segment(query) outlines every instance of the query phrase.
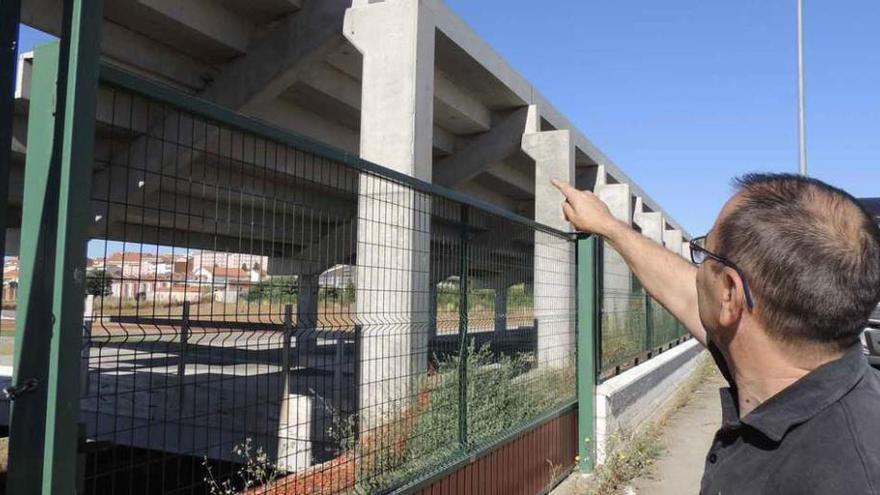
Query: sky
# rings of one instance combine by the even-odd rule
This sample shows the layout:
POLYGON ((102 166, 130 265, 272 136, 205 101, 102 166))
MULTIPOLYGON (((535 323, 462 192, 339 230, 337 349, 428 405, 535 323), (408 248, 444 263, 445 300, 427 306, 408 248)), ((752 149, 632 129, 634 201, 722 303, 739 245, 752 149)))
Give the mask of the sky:
MULTIPOLYGON (((448 4, 578 127, 578 128, 694 236, 709 230, 720 208, 732 192, 731 179, 744 173, 760 171, 797 172, 797 113, 796 0, 706 0, 622 1, 446 0, 448 4)), ((805 52, 809 173, 859 196, 880 196, 880 28, 880 4, 877 0, 805 1, 805 52)))
MULTIPOLYGON (((751 171, 797 172, 796 0, 706 0, 622 1, 446 0, 448 4, 561 111, 693 236, 706 232, 732 190, 731 178, 751 171)), ((848 190, 856 196, 880 196, 880 48, 880 2, 875 0, 821 1, 806 0, 805 13, 808 160, 811 175, 848 190)), ((24 27, 20 45, 23 52, 47 36, 24 27)))

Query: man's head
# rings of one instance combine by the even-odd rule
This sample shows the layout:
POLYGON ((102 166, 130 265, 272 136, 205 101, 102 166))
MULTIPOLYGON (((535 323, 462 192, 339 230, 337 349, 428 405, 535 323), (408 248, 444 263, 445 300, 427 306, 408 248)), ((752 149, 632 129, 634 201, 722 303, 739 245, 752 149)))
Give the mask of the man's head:
POLYGON ((736 263, 746 278, 754 303, 753 311, 749 311, 745 302, 745 288, 737 271, 720 263, 708 262, 702 265, 697 279, 701 320, 711 335, 717 338, 729 337, 745 320, 755 321, 775 340, 796 346, 806 346, 836 352, 855 343, 866 324, 868 315, 880 299, 880 233, 872 218, 850 194, 817 180, 789 174, 750 174, 736 180, 737 193, 723 208, 708 239, 708 250, 736 263))

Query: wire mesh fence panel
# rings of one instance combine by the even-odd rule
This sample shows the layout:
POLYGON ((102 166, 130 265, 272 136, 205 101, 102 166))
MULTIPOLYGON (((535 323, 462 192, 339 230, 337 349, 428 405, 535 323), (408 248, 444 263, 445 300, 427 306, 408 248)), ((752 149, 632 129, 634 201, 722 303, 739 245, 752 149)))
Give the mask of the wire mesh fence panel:
POLYGON ((626 292, 620 293, 605 291, 603 295, 602 328, 601 336, 602 340, 602 370, 607 370, 626 365, 642 354, 648 349, 646 341, 647 335, 645 305, 645 295, 639 292, 631 293, 626 292))
POLYGON ((682 324, 670 313, 657 302, 653 302, 653 338, 650 344, 652 350, 658 350, 668 346, 677 340, 687 336, 689 334, 682 324))
POLYGON ((677 319, 647 293, 627 266, 623 259, 608 243, 603 241, 602 306, 600 345, 601 353, 600 374, 606 378, 636 365, 682 340, 688 333, 677 319))
POLYGON ((92 200, 93 218, 88 280, 93 303, 86 316, 83 359, 89 370, 84 373, 81 412, 86 438, 85 491, 95 493, 186 493, 206 491, 205 481, 241 485, 304 468, 334 455, 333 421, 355 412, 354 355, 358 332, 352 310, 353 258, 358 178, 349 168, 106 84, 100 92, 92 200))
POLYGON ((394 488, 433 471, 548 411, 572 401, 575 394, 575 258, 572 238, 431 192, 382 173, 360 169, 231 121, 209 117, 182 104, 105 80, 99 90, 87 273, 87 301, 83 327, 81 421, 84 493, 210 493, 270 486, 270 493, 369 493, 394 488))

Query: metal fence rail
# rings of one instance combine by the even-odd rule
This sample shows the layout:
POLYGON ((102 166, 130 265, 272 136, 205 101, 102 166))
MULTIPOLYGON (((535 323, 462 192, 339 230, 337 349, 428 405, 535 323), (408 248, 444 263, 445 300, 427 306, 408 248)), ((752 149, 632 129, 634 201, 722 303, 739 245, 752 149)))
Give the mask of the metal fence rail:
POLYGON ((80 407, 84 493, 204 493, 213 488, 270 485, 279 493, 383 492, 425 475, 546 413, 571 404, 575 396, 575 243, 572 237, 336 153, 106 67, 98 91, 87 268, 80 407))
MULTIPOLYGON (((50 143, 28 153, 22 252, 22 282, 16 356, 16 387, 35 376, 48 385, 14 403, 11 448, 30 453, 20 457, 9 486, 24 493, 30 480, 42 477, 44 494, 63 489, 76 471, 82 494, 212 493, 269 487, 268 493, 370 493, 409 489, 547 419, 571 413, 578 395, 580 468, 592 469, 592 401, 597 370, 607 376, 651 356, 681 338, 681 327, 632 281, 610 278, 603 290, 601 243, 550 228, 457 193, 428 184, 115 69, 102 65, 94 101, 70 88, 67 115, 58 108, 54 89, 64 48, 37 49, 28 143, 50 143), (27 429, 53 434, 57 444, 41 439, 37 447, 26 446, 27 429), (70 144, 59 172, 52 156, 70 144), (68 453, 79 452, 78 468, 68 453), (53 253, 65 254, 55 267, 53 253)), ((70 76, 76 87, 88 88, 82 71, 70 76)))

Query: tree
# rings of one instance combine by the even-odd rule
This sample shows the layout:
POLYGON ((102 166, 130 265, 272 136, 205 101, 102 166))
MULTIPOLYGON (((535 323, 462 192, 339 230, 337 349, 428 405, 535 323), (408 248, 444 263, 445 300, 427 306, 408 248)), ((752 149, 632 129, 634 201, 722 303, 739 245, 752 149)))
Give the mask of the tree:
POLYGON ((87 273, 85 288, 86 295, 92 295, 96 297, 104 297, 112 295, 112 277, 103 270, 95 270, 87 273))
POLYGON ((248 291, 247 296, 247 301, 258 301, 263 300, 271 302, 293 303, 296 299, 297 289, 293 277, 286 276, 282 276, 252 284, 248 291))

